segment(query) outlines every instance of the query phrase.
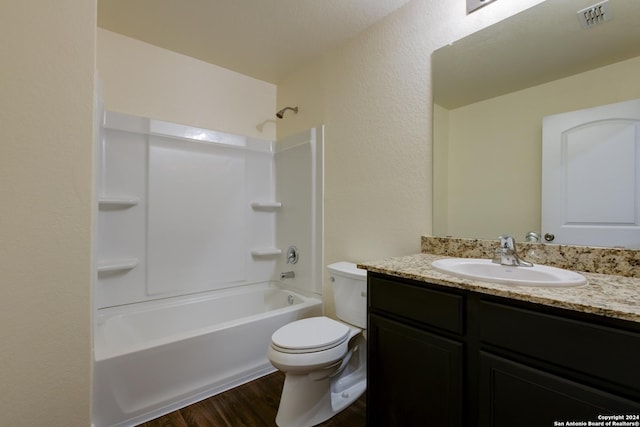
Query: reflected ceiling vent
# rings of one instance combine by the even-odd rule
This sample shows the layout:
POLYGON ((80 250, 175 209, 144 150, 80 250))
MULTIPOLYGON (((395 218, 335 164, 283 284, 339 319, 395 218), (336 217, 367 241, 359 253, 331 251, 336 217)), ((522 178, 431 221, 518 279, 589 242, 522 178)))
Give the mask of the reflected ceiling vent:
POLYGON ((605 0, 589 7, 581 10, 577 12, 578 18, 583 28, 590 28, 598 24, 602 23, 611 19, 612 17, 608 0, 605 0))

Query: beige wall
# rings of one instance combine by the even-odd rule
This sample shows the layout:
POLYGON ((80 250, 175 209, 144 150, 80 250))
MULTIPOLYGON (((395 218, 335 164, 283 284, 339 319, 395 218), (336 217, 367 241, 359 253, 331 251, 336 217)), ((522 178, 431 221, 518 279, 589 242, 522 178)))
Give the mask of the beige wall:
MULTIPOLYGON (((300 114, 287 116, 278 123, 278 138, 320 123, 326 124, 325 149, 325 234, 324 264, 342 260, 357 262, 420 252, 420 235, 431 233, 432 203, 430 55, 434 50, 450 42, 535 4, 541 0, 494 3, 467 17, 464 0, 413 0, 393 14, 348 42, 327 53, 278 83, 278 106, 295 105, 300 107, 300 114)), ((325 281, 325 300, 327 304, 327 314, 332 315, 330 284, 325 281)))
POLYGON ((103 85, 104 107, 109 110, 220 131, 271 140, 275 140, 276 124, 275 112, 276 86, 211 64, 102 29, 98 29, 97 50, 97 63, 98 73, 103 85))
POLYGON ((0 289, 0 411, 3 426, 90 426, 90 368, 91 358, 90 321, 92 198, 92 138, 96 0, 60 0, 53 2, 7 1, 2 3, 0 15, 0 132, 0 289))
POLYGON ((544 116, 632 99, 640 98, 640 88, 637 84, 637 77, 640 73, 640 57, 577 75, 449 111, 448 174, 446 195, 448 199, 448 226, 437 234, 492 239, 502 234, 512 234, 522 241, 528 231, 540 231, 541 215, 541 180, 542 120, 544 116))
MULTIPOLYGON (((51 426, 87 426, 90 422, 90 314, 92 177, 91 158, 93 84, 96 0, 61 0, 54 2, 4 1, 0 20, 2 66, 0 70, 0 130, 0 196, 3 201, 0 223, 0 279, 3 293, 0 302, 0 385, 0 412, 6 425, 51 426)), ((296 104, 302 109, 298 116, 290 115, 278 123, 282 137, 321 122, 327 124, 327 150, 326 239, 325 262, 343 259, 356 261, 418 251, 419 235, 431 231, 430 148, 430 53, 436 48, 540 1, 497 2, 467 17, 464 12, 464 0, 414 0, 397 13, 295 73, 279 84, 278 107, 296 104)), ((150 92, 150 87, 133 94, 143 105, 111 97, 126 84, 112 86, 103 66, 107 107, 126 112, 216 129, 210 111, 199 113, 179 104, 171 114, 155 113, 150 104, 178 99, 191 105, 182 92, 174 92, 185 83, 183 79, 172 80, 162 97, 150 92)), ((264 106, 236 127, 256 130, 261 137, 273 131, 273 97, 266 89, 264 106)), ((189 99, 209 99, 211 92, 197 90, 189 99)), ((245 104, 231 104, 231 111, 244 111, 245 104)), ((133 76, 140 81, 151 76, 133 76)))

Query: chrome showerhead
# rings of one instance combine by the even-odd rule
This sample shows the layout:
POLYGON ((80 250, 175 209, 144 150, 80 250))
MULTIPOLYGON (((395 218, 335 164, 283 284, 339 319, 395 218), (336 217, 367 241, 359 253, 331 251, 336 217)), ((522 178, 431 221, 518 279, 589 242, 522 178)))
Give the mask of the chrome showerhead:
POLYGON ((298 112, 298 108, 297 106, 295 107, 286 107, 280 110, 276 113, 277 118, 282 119, 286 110, 291 110, 295 113, 297 114, 298 112))

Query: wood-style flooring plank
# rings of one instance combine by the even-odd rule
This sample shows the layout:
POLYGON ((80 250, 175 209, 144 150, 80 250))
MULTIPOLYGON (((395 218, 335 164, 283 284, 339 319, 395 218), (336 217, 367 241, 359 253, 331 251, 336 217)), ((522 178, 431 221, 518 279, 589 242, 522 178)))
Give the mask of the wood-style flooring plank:
POLYGON ((148 422, 141 424, 140 427, 189 427, 189 425, 183 418, 179 411, 176 411, 160 417, 148 422))
MULTIPOLYGON (((276 372, 184 408, 140 425, 140 427, 276 427, 275 420, 284 381, 284 374, 276 372)), ((333 418, 317 426, 319 427, 364 427, 366 423, 366 393, 362 397, 333 418)))
POLYGON ((253 381, 237 388, 237 390, 243 397, 245 401, 250 403, 256 414, 262 422, 261 426, 273 426, 279 404, 281 391, 284 383, 284 375, 278 373, 264 377, 257 381, 253 381))

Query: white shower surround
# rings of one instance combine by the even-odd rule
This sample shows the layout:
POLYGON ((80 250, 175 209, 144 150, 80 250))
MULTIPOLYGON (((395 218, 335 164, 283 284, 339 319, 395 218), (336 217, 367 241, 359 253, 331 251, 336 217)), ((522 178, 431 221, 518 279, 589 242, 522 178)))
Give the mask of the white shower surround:
POLYGON ((99 152, 97 190, 99 197, 97 256, 97 277, 94 295, 94 422, 96 426, 128 424, 175 409, 272 371, 265 352, 270 335, 279 327, 298 318, 321 314, 322 266, 322 188, 323 128, 315 128, 278 143, 117 113, 107 112, 104 116, 99 152), (270 307, 266 295, 276 289, 296 295, 297 307, 270 307), (177 381, 172 362, 179 372, 182 359, 199 353, 200 364, 191 363, 184 381, 177 381), (286 264, 284 253, 289 245, 296 245, 301 255, 297 265, 286 264), (280 271, 295 270, 296 278, 279 281, 280 271), (248 359, 235 361, 231 354, 248 352, 248 359), (137 387, 148 382, 163 385, 145 390, 137 387), (145 375, 122 375, 132 369, 145 375), (135 409, 127 401, 135 394, 135 409), (179 333, 158 332, 177 328, 179 333), (217 311, 217 315, 204 315, 209 310, 217 311), (235 342, 244 344, 229 348, 235 342), (207 378, 204 382, 192 379, 207 378))

